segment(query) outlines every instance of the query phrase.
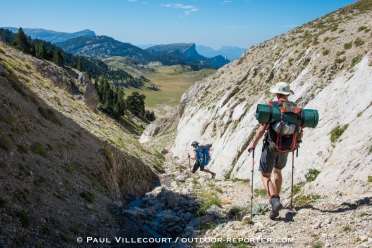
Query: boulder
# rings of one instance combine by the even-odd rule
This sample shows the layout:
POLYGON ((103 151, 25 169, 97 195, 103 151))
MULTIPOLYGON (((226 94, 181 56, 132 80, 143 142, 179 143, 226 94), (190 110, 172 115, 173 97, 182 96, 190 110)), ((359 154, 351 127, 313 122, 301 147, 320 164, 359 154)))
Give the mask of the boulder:
POLYGON ((78 78, 76 85, 81 93, 82 93, 84 97, 84 101, 89 108, 90 109, 94 111, 95 111, 99 101, 98 95, 94 85, 93 84, 86 73, 84 72, 80 72, 78 78))

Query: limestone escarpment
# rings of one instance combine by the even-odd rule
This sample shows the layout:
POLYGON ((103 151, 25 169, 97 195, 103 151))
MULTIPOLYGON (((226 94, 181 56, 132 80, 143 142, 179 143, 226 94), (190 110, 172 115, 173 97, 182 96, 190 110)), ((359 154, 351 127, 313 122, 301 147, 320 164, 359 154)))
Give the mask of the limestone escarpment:
MULTIPOLYGON (((314 182, 306 184, 303 192, 330 196, 337 194, 345 198, 359 198, 372 192, 368 177, 372 172, 370 165, 371 159, 372 136, 369 131, 368 123, 371 117, 371 104, 372 100, 371 77, 372 72, 371 51, 372 46, 370 42, 372 21, 372 12, 361 9, 360 1, 350 7, 336 11, 314 21, 310 22, 287 33, 252 47, 239 59, 219 69, 217 73, 202 81, 196 83, 182 96, 181 103, 185 108, 178 124, 177 135, 172 150, 173 156, 181 158, 189 153, 191 141, 197 140, 203 143, 213 143, 212 158, 210 169, 216 172, 221 179, 230 174, 232 178, 250 179, 251 155, 246 151, 258 126, 255 116, 257 103, 267 103, 274 98, 269 92, 270 86, 280 81, 290 82, 295 94, 291 99, 301 107, 318 110, 320 117, 318 126, 314 129, 305 129, 299 157, 295 159, 295 183, 305 180, 305 176, 311 168, 321 172, 314 182), (335 140, 331 140, 331 133, 338 128, 346 127, 344 133, 335 140)), ((283 172, 284 178, 284 191, 290 186, 290 160, 283 172)), ((261 141, 256 150, 256 162, 260 154, 261 141)), ((256 180, 256 187, 262 187, 261 182, 256 180)), ((255 177, 259 177, 257 161, 255 177)))

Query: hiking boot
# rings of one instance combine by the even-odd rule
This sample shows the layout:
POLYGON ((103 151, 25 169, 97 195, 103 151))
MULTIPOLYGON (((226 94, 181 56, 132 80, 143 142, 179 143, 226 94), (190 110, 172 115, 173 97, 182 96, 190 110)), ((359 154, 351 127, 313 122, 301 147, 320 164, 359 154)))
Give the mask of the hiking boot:
POLYGON ((211 173, 212 175, 211 179, 214 179, 216 175, 216 173, 211 173))
POLYGON ((269 215, 270 219, 274 220, 275 218, 279 216, 279 212, 282 208, 283 210, 283 206, 280 202, 280 198, 271 198, 269 201, 269 202, 272 206, 272 209, 269 215))

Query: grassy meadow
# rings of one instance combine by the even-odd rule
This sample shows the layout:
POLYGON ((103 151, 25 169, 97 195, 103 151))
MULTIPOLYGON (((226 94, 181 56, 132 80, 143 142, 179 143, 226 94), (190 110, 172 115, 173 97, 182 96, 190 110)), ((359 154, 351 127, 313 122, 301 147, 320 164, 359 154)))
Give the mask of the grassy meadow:
MULTIPOLYGON (((154 111, 158 117, 166 114, 169 109, 179 104, 182 95, 194 82, 199 81, 215 73, 217 71, 213 69, 205 69, 198 71, 190 71, 188 66, 174 65, 176 66, 151 66, 152 70, 142 70, 141 68, 142 75, 149 79, 151 82, 141 89, 139 90, 135 88, 125 88, 126 95, 130 95, 134 91, 138 91, 142 94, 146 95, 145 104, 147 109, 154 111), (158 91, 151 90, 146 87, 153 85, 157 85, 158 91)), ((132 71, 140 72, 132 65, 125 65, 125 59, 116 57, 115 59, 110 58, 110 60, 104 60, 109 66, 115 69, 123 69, 134 76, 135 72, 132 71), (130 71, 128 70, 128 66, 135 70, 130 71)))

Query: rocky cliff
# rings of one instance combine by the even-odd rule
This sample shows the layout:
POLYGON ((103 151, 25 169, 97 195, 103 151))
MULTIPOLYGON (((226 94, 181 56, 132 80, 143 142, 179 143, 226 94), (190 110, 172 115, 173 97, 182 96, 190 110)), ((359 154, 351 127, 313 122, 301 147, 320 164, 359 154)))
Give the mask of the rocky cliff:
MULTIPOLYGON (((306 128, 299 155, 295 160, 294 184, 306 181, 305 176, 311 168, 320 172, 316 180, 305 185, 302 193, 350 199, 371 195, 372 185, 368 177, 372 172, 371 162, 372 158, 372 137, 368 127, 372 112, 372 83, 371 79, 372 73, 371 37, 372 15, 370 1, 360 1, 356 3, 296 28, 287 33, 252 47, 244 53, 242 57, 218 70, 216 74, 193 85, 182 97, 178 111, 179 119, 175 141, 171 151, 174 157, 184 158, 190 150, 190 145, 193 140, 213 144, 212 160, 208 168, 218 173, 218 179, 229 178, 250 179, 251 155, 246 151, 259 125, 255 118, 256 107, 258 103, 267 103, 275 97, 269 92, 269 87, 280 81, 288 81, 296 94, 290 99, 301 107, 318 110, 320 117, 318 126, 314 129, 306 128)), ((291 170, 290 157, 287 166, 283 171, 284 179, 283 191, 290 187, 291 170)), ((258 166, 261 144, 256 148, 255 179, 255 187, 262 187, 259 177, 258 166)), ((172 126, 162 121, 162 126, 172 126)), ((157 127, 150 126, 153 130, 157 127)))

